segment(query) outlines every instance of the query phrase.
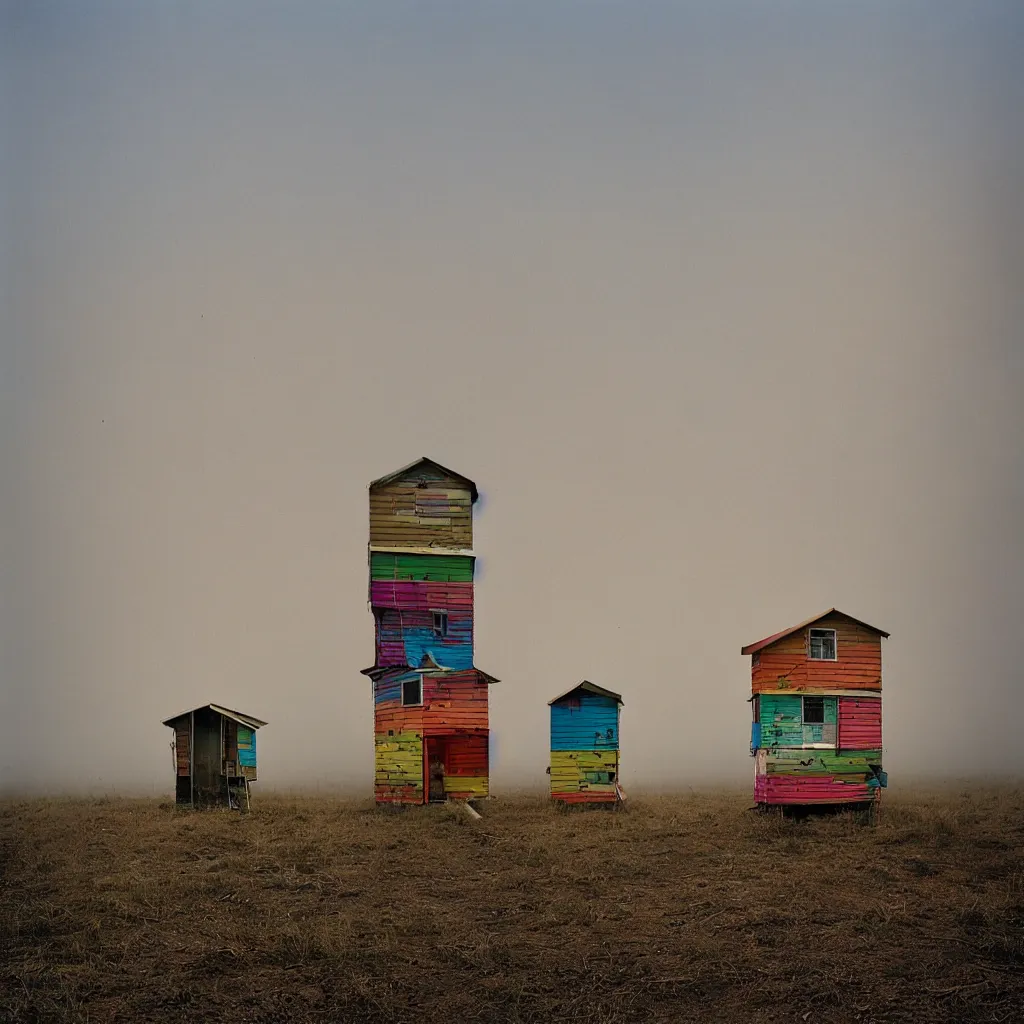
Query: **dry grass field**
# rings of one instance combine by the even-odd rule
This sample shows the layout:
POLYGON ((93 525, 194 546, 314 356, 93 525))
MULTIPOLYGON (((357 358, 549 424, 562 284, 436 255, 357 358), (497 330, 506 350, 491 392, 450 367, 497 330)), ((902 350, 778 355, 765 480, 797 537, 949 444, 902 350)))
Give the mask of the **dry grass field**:
POLYGON ((635 798, 622 813, 558 811, 536 798, 489 801, 479 822, 441 807, 383 814, 367 803, 257 796, 251 815, 183 812, 153 800, 9 800, 0 804, 0 1019, 7 1021, 381 1021, 454 1022, 585 1021, 904 1022, 1024 1020, 1024 791, 994 787, 939 793, 890 791, 876 828, 844 816, 798 820, 749 813, 747 793, 635 798))

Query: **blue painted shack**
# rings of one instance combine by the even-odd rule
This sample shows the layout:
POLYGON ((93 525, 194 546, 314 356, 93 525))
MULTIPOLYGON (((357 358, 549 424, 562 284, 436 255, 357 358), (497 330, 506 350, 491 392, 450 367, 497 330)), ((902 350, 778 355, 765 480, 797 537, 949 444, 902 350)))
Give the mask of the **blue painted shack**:
POLYGON ((577 685, 550 701, 551 738, 550 775, 551 799, 570 804, 615 804, 623 798, 619 780, 619 729, 620 709, 623 704, 621 695, 584 680, 577 685))

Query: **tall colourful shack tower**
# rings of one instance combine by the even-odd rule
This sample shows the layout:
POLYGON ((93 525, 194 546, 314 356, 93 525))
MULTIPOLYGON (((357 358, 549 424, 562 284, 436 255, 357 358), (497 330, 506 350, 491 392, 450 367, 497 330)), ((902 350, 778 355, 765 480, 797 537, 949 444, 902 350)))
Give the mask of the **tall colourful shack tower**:
POLYGON ((474 592, 473 507, 479 495, 474 481, 425 457, 369 484, 369 601, 375 621, 375 665, 362 671, 371 679, 374 704, 375 800, 382 804, 423 804, 451 799, 470 800, 489 796, 489 686, 499 681, 474 666, 474 592))

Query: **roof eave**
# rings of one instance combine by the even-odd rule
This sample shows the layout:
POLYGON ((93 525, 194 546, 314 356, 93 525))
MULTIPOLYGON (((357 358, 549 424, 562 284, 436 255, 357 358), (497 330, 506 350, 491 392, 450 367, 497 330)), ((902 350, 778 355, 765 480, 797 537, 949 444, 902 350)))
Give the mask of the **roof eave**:
POLYGON ((203 704, 182 712, 162 722, 166 727, 172 727, 177 721, 198 711, 209 709, 213 712, 229 718, 249 727, 257 729, 268 724, 267 722, 246 714, 213 703, 203 704))
POLYGON ((620 705, 625 705, 621 695, 592 683, 588 680, 583 680, 566 691, 558 695, 547 703, 550 706, 567 697, 576 691, 582 689, 595 695, 608 697, 614 700, 620 705))
POLYGON ((471 502, 475 503, 479 495, 477 487, 474 481, 464 475, 453 470, 428 457, 423 456, 395 471, 370 482, 369 489, 371 491, 378 487, 385 486, 393 482, 408 472, 425 463, 432 465, 450 477, 466 483, 470 487, 471 502))
POLYGON ((891 636, 888 632, 833 607, 811 618, 756 642, 745 646, 741 650, 741 655, 748 655, 756 653, 780 640, 792 635, 831 615, 839 615, 885 638, 891 636))

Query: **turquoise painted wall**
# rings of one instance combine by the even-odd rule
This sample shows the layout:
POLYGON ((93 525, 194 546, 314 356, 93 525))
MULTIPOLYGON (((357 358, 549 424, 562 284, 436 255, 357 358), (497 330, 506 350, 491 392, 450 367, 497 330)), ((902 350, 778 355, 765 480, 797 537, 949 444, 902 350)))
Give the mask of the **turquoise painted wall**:
POLYGON ((802 723, 802 700, 800 695, 761 694, 759 698, 760 712, 760 747, 800 747, 812 743, 836 743, 837 698, 825 696, 824 701, 824 723, 806 724, 802 723))

